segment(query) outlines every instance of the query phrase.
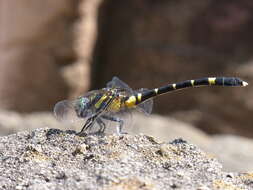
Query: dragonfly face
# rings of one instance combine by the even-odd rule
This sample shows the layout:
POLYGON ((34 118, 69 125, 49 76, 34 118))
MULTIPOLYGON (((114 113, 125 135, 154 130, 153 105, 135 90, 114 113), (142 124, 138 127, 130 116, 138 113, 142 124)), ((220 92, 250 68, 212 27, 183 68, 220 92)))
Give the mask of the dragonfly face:
POLYGON ((91 106, 91 104, 92 100, 88 97, 80 97, 79 100, 78 98, 75 106, 75 110, 77 114, 78 117, 84 118, 89 116, 92 115, 91 106))

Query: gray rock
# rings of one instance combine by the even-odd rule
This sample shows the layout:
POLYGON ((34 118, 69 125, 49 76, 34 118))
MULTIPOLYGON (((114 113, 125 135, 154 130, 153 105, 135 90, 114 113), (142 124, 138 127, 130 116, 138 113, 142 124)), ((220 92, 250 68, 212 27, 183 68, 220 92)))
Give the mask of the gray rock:
POLYGON ((253 179, 252 174, 242 174, 222 172, 220 163, 215 159, 209 156, 196 147, 181 139, 177 139, 170 143, 159 143, 153 138, 145 135, 99 136, 91 136, 81 137, 76 135, 74 131, 63 131, 55 129, 43 128, 45 129, 35 129, 30 132, 26 131, 0 138, 0 189, 90 189, 143 189, 147 190, 156 189, 235 189, 252 189, 253 179))
MULTIPOLYGON (((253 143, 252 139, 243 138, 238 136, 225 135, 213 136, 208 135, 191 125, 168 117, 163 117, 153 114, 148 117, 142 114, 134 113, 132 120, 132 128, 127 125, 123 129, 130 134, 138 134, 142 133, 147 135, 151 135, 160 141, 171 141, 177 138, 182 138, 196 145, 203 150, 216 157, 223 165, 223 169, 227 171, 242 172, 253 170, 253 153, 252 149, 253 143)), ((0 134, 1 136, 19 132, 17 131, 32 130, 38 128, 46 128, 44 127, 57 128, 63 130, 70 130, 80 131, 83 122, 70 124, 62 123, 59 122, 54 118, 52 113, 43 113, 21 114, 0 110, 0 134)))

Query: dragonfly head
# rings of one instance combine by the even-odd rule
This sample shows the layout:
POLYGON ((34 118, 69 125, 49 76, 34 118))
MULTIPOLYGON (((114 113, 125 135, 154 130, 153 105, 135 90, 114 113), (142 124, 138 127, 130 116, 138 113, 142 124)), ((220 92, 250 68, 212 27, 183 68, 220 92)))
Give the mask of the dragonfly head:
POLYGON ((78 116, 79 117, 83 117, 83 118, 91 115, 92 113, 90 109, 91 105, 91 102, 89 98, 87 97, 82 97, 78 98, 76 103, 75 105, 75 109, 78 116))

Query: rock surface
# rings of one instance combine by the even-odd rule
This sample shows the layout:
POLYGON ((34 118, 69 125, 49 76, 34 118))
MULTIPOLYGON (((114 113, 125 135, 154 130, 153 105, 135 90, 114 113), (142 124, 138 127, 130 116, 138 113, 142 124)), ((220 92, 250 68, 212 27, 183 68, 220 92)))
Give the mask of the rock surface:
MULTIPOLYGON (((253 140, 237 136, 229 135, 221 135, 211 136, 196 128, 186 123, 181 122, 171 118, 159 116, 154 114, 150 116, 145 116, 142 114, 135 113, 132 118, 133 122, 132 127, 124 126, 124 131, 126 131, 130 134, 140 134, 140 133, 153 136, 159 140, 167 142, 177 138, 182 138, 196 145, 205 151, 215 156, 222 164, 225 171, 233 171, 240 172, 253 171, 253 153, 252 149, 253 145, 253 140)), ((2 111, 0 113, 0 136, 11 134, 26 130, 33 130, 37 128, 44 128, 48 127, 53 128, 57 128, 63 130, 71 130, 80 131, 80 130, 84 122, 75 123, 71 124, 58 122, 51 113, 45 113, 19 114, 14 112, 2 111)))
POLYGON ((223 189, 253 189, 253 173, 247 173, 242 174, 234 173, 226 173, 221 170, 222 166, 212 157, 206 154, 196 147, 181 139, 177 139, 169 143, 162 143, 151 137, 143 135, 103 136, 90 136, 82 137, 78 136, 72 131, 64 131, 45 128, 47 129, 37 129, 30 132, 22 132, 0 138, 0 189, 44 189, 104 189, 109 190, 116 189, 125 190, 129 189, 133 190, 138 189, 148 190, 163 189, 186 189, 190 190, 223 189))

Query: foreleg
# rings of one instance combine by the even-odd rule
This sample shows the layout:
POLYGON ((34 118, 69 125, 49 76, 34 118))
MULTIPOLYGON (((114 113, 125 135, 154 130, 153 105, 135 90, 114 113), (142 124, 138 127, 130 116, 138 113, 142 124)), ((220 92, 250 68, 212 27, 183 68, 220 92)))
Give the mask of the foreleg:
POLYGON ((88 118, 86 122, 81 130, 78 134, 79 135, 84 134, 82 133, 88 129, 93 126, 96 119, 96 118, 97 117, 93 116, 89 118, 88 118))

